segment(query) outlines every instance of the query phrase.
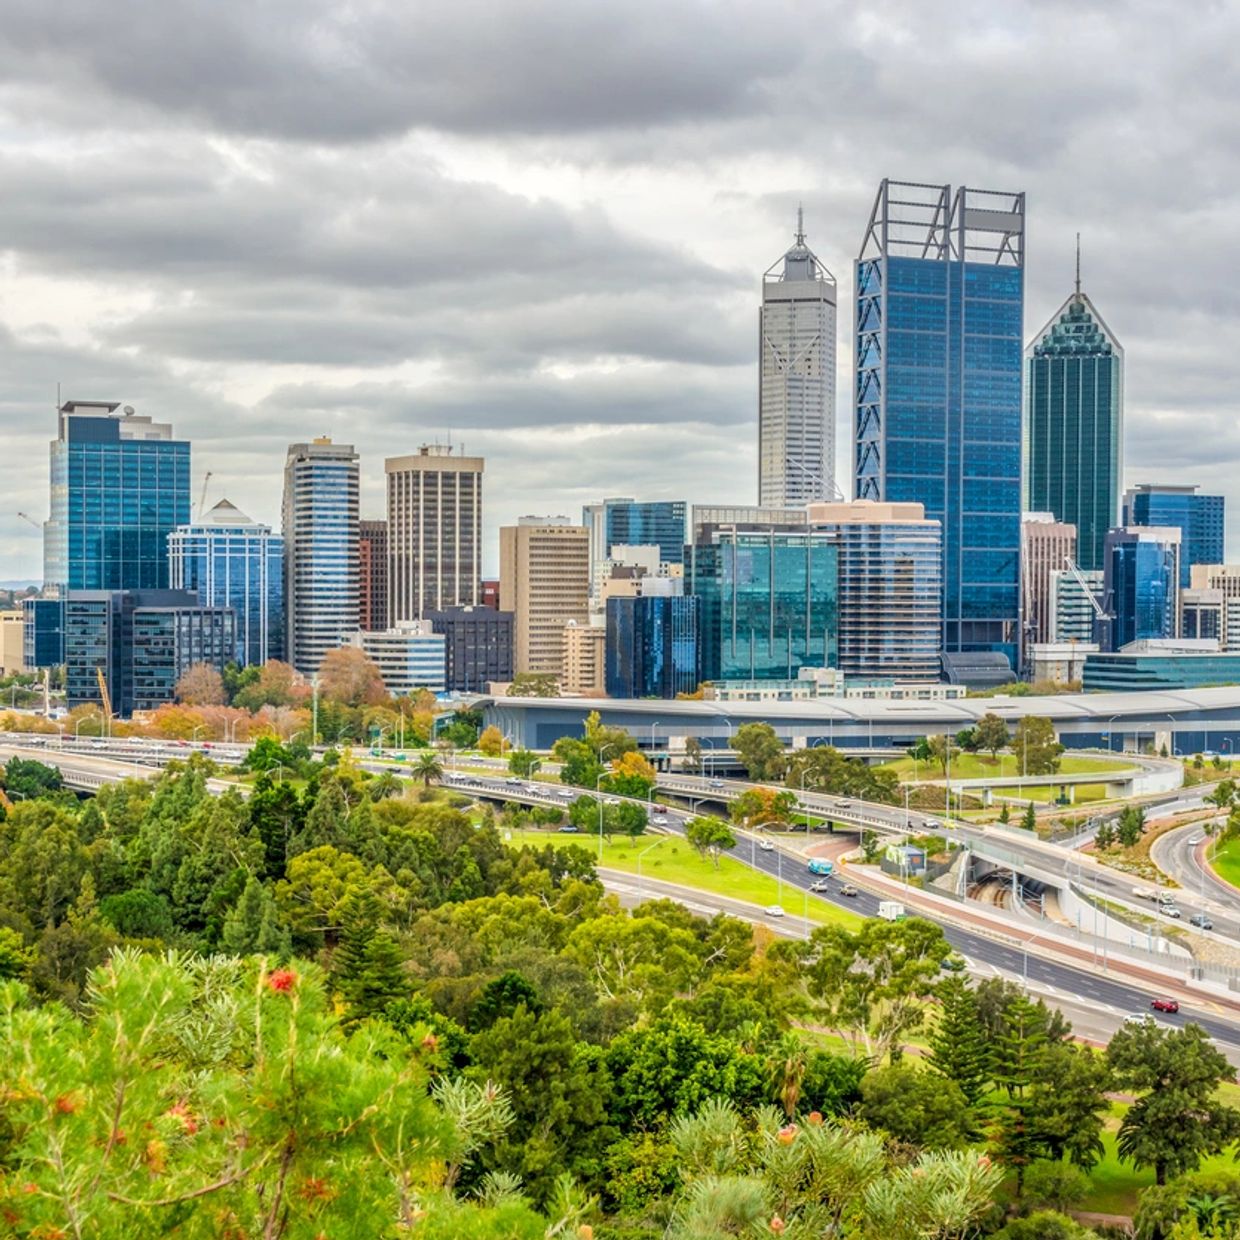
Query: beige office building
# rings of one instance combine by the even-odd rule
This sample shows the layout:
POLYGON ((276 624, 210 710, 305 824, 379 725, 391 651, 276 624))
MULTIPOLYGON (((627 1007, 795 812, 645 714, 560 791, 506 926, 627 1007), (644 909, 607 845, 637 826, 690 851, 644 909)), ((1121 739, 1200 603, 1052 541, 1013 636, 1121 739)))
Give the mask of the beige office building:
POLYGON ((560 688, 562 695, 589 697, 605 697, 605 655, 606 631, 605 627, 569 620, 564 627, 564 649, 560 688))
POLYGON ((480 598, 483 458, 454 455, 451 446, 425 444, 417 454, 385 459, 387 487, 388 624, 423 618, 426 613, 453 607, 478 605, 480 598))
POLYGON ((585 527, 571 524, 567 518, 522 517, 516 525, 500 529, 500 609, 514 613, 514 671, 547 673, 560 677, 564 672, 565 626, 569 620, 585 626, 588 621, 590 570, 589 532, 585 527))
POLYGON ((1056 642, 1056 632, 1054 574, 1065 570, 1067 560, 1076 558, 1077 532, 1075 525, 1058 521, 1051 513, 1027 512, 1022 515, 1021 571, 1024 618, 1024 646, 1056 642))
POLYGON ((20 610, 0 612, 0 674, 7 676, 22 673, 26 670, 24 664, 24 613, 20 610))

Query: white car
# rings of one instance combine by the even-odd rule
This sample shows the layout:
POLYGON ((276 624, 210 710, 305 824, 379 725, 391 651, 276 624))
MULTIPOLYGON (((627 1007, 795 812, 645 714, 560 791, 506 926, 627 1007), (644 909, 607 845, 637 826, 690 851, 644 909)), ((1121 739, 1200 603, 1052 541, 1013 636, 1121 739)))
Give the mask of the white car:
POLYGON ((666 815, 653 815, 650 820, 651 824, 662 826, 668 824, 669 820, 666 815))
POLYGON ((775 847, 774 843, 768 839, 764 839, 760 841, 758 846, 761 851, 774 851, 775 847))
POLYGON ((779 904, 774 904, 766 907, 765 912, 768 917, 781 918, 785 915, 783 908, 779 904))
POLYGON ((1181 910, 1176 905, 1161 905, 1160 910, 1162 914, 1169 918, 1179 920, 1182 916, 1181 910))
POLYGON ((1124 1016, 1123 1023, 1127 1025, 1143 1025, 1148 1021, 1152 1022, 1154 1018, 1150 1015, 1145 1013, 1131 1013, 1124 1016))
POLYGON ((810 885, 809 891, 817 893, 825 892, 830 889, 830 885, 826 879, 818 879, 810 885))

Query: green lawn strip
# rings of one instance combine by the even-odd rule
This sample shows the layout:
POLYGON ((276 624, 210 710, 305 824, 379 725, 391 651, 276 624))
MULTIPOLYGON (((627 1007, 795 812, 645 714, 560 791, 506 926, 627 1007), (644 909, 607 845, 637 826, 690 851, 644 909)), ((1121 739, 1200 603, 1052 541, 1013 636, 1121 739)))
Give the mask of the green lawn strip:
MULTIPOLYGON (((669 837, 640 836, 632 840, 616 838, 604 845, 601 866, 636 874, 638 854, 642 854, 642 877, 678 884, 764 907, 781 901, 777 879, 756 872, 730 857, 720 857, 718 870, 709 859, 702 857, 683 840, 669 837)), ((594 856, 598 855, 598 836, 561 834, 554 831, 514 830, 509 841, 512 845, 558 843, 575 843, 588 848, 594 856)), ((862 917, 827 902, 811 898, 808 903, 808 919, 818 924, 836 924, 855 930, 862 924, 862 917)), ((789 916, 802 916, 806 908, 804 898, 796 887, 785 883, 782 896, 783 907, 789 916)), ((785 864, 790 874, 802 863, 787 858, 785 864)))
MULTIPOLYGON (((959 753, 953 755, 951 763, 951 779, 978 779, 1020 776, 1020 764, 1018 756, 1010 753, 1001 753, 993 761, 988 754, 959 753)), ((1060 760, 1060 773, 1067 775, 1118 772, 1132 768, 1121 760, 1110 761, 1100 758, 1065 755, 1060 760)), ((877 769, 894 771, 900 779, 926 780, 941 780, 944 775, 942 768, 935 764, 906 757, 882 765, 877 769)))
POLYGON ((1210 863, 1215 873, 1222 879, 1233 886, 1240 888, 1240 838, 1234 838, 1224 842, 1214 850, 1210 858, 1210 863))

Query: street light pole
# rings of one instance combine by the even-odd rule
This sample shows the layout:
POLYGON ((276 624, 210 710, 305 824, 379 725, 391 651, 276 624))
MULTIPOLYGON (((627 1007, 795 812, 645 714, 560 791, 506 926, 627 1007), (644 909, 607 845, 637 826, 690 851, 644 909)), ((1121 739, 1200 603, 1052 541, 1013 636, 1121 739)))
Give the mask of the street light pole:
POLYGON ((639 852, 637 859, 637 870, 639 893, 642 891, 642 860, 647 853, 656 848, 664 841, 658 839, 639 852))

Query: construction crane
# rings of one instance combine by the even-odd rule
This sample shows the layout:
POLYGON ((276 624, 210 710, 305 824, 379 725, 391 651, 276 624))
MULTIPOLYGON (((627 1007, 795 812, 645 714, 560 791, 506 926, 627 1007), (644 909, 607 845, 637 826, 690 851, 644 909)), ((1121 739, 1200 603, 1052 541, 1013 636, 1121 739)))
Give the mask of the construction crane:
POLYGON ((201 520, 205 514, 205 505, 208 485, 213 475, 212 471, 207 470, 205 474, 202 486, 198 508, 198 519, 201 520))
POLYGON ((110 733, 112 716, 112 706, 103 667, 99 664, 96 668, 97 681, 105 714, 105 730, 110 733))
POLYGON ((27 513, 20 511, 16 514, 27 523, 36 529, 41 530, 42 526, 27 513))
POLYGON ((1076 580, 1093 608, 1099 620, 1106 622, 1112 619, 1112 616, 1098 600, 1093 590, 1076 564, 1070 556, 1064 556, 1064 564, 1076 580))

